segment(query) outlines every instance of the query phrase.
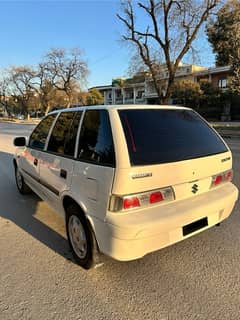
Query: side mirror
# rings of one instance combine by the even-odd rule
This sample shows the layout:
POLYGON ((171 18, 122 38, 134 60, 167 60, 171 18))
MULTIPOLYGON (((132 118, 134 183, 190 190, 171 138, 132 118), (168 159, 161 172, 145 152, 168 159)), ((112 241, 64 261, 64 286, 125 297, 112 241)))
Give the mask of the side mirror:
POLYGON ((26 145, 26 138, 24 137, 16 137, 13 142, 14 144, 14 146, 19 147, 27 146, 26 145))

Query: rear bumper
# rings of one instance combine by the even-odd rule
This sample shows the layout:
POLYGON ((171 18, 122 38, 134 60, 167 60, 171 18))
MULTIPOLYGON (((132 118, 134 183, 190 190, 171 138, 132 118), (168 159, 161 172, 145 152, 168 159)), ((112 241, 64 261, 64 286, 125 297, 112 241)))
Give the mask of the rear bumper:
POLYGON ((204 194, 180 201, 174 201, 168 204, 154 207, 155 208, 141 210, 125 213, 116 213, 108 212, 105 223, 94 221, 96 236, 99 245, 100 251, 118 260, 124 261, 137 259, 149 253, 160 249, 185 239, 203 231, 213 226, 227 218, 231 213, 238 196, 238 190, 231 182, 204 194), (183 237, 183 226, 207 217, 208 225, 183 237))

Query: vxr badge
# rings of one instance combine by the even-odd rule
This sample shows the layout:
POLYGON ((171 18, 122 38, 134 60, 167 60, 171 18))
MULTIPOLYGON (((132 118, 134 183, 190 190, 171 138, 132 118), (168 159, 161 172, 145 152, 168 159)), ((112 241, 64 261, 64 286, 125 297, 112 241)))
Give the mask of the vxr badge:
POLYGON ((194 193, 194 194, 198 192, 198 185, 196 184, 195 183, 192 187, 192 193, 194 193))

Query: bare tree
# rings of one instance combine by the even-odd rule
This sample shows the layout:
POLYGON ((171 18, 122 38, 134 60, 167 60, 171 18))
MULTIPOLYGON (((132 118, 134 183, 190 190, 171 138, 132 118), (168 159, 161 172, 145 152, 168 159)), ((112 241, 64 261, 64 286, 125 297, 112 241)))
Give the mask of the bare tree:
POLYGON ((142 60, 147 67, 152 78, 160 103, 166 103, 170 96, 174 81, 176 72, 180 62, 184 56, 192 46, 199 30, 217 5, 220 0, 158 0, 144 0, 136 2, 129 0, 122 1, 122 14, 117 14, 118 19, 123 23, 126 28, 126 34, 123 35, 123 40, 133 44, 137 50, 142 60), (161 83, 159 75, 161 72, 161 63, 165 63, 168 73, 168 77, 165 89, 163 91, 163 83, 161 83), (142 12, 145 14, 146 25, 140 29, 137 19, 137 14, 142 12))
POLYGON ((21 107, 21 111, 26 114, 32 106, 30 106, 30 103, 33 102, 36 89, 35 86, 36 72, 32 67, 28 66, 21 66, 17 67, 11 67, 9 70, 9 86, 11 94, 11 95, 18 103, 21 107))
POLYGON ((74 49, 67 51, 63 49, 51 49, 41 63, 39 63, 37 67, 25 66, 14 66, 9 68, 0 80, 0 104, 7 112, 8 110, 9 103, 16 105, 18 109, 20 109, 22 113, 26 113, 33 109, 40 109, 46 113, 48 113, 51 108, 62 106, 69 107, 73 103, 77 103, 80 90, 80 85, 85 83, 88 71, 86 62, 82 59, 82 55, 80 49, 74 49))
POLYGON ((73 97, 74 87, 76 87, 76 83, 80 85, 85 83, 88 72, 87 63, 83 60, 81 50, 77 48, 69 51, 62 49, 56 48, 58 49, 51 49, 49 53, 46 55, 44 63, 49 76, 51 77, 51 81, 56 89, 65 92, 68 100, 67 107, 71 107, 73 97))
POLYGON ((11 102, 9 88, 9 79, 8 74, 4 74, 1 79, 0 82, 0 104, 4 110, 9 116, 10 113, 10 104, 11 102))
POLYGON ((43 62, 38 65, 37 76, 37 86, 34 87, 37 92, 41 108, 44 112, 46 115, 54 105, 56 99, 57 91, 57 90, 54 85, 52 77, 48 70, 48 64, 43 62))

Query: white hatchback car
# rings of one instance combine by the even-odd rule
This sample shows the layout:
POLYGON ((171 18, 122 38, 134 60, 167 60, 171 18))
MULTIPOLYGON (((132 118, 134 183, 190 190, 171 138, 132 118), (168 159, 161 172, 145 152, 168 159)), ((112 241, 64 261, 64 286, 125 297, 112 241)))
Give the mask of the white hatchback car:
POLYGON ((217 133, 194 111, 187 108, 164 106, 124 106, 104 106, 72 108, 53 112, 46 116, 33 131, 29 138, 21 137, 15 138, 14 143, 18 148, 14 160, 17 187, 21 193, 26 193, 31 189, 57 211, 65 217, 67 236, 76 261, 85 268, 89 268, 96 263, 100 252, 122 261, 137 259, 149 253, 187 238, 219 223, 230 215, 238 196, 238 189, 231 183, 232 175, 232 155, 227 145, 217 133))

